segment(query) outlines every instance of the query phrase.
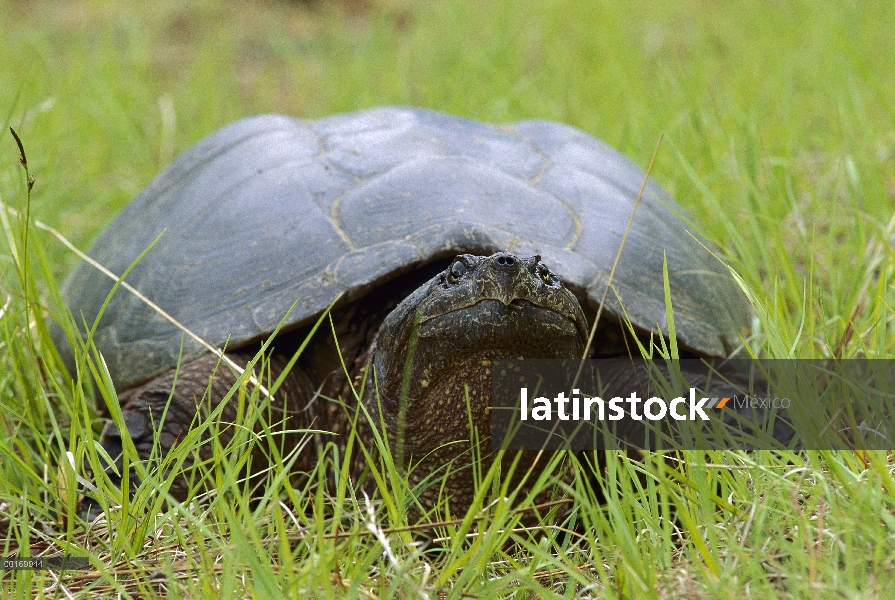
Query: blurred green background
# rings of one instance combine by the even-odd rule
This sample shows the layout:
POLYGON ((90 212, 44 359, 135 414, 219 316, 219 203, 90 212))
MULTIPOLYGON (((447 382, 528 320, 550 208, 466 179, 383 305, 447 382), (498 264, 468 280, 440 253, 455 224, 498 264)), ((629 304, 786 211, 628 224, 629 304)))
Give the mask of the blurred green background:
MULTIPOLYGON (((420 105, 494 123, 541 117, 571 124, 600 137, 645 166, 661 134, 666 134, 653 174, 682 203, 700 230, 727 252, 748 283, 770 295, 780 290, 794 329, 806 314, 840 321, 835 330, 842 334, 867 277, 887 251, 895 196, 895 12, 883 2, 615 2, 560 0, 539 2, 355 0, 304 2, 257 0, 131 3, 90 0, 0 0, 0 111, 23 138, 37 182, 32 209, 35 217, 58 228, 85 250, 104 224, 178 153, 217 128, 240 117, 266 112, 312 117, 386 104, 420 105), (812 286, 831 298, 823 307, 809 293, 812 286)), ((0 193, 6 202, 19 202, 23 179, 11 138, 0 143, 0 193)), ((68 272, 77 259, 55 242, 48 244, 58 275, 68 272)), ((829 352, 832 341, 802 353, 829 352)))

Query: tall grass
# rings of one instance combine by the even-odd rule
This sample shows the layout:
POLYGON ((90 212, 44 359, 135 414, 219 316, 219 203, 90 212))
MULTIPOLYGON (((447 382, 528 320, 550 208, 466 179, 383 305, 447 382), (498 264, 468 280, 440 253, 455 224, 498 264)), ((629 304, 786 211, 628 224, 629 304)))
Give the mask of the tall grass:
MULTIPOLYGON (((85 347, 80 376, 73 378, 63 368, 46 333, 49 320, 65 321, 58 283, 79 260, 34 222, 53 225, 82 248, 174 156, 212 130, 243 115, 272 111, 311 117, 382 104, 416 104, 488 121, 546 118, 581 126, 645 165, 661 133, 666 137, 652 173, 686 208, 693 227, 723 249, 755 305, 752 349, 769 357, 893 357, 895 165, 895 17, 883 3, 623 3, 573 1, 410 4, 394 0, 307 4, 258 0, 180 3, 165 0, 134 10, 113 2, 0 2, 0 118, 21 135, 36 182, 31 195, 13 138, 0 134, 0 200, 18 211, 0 211, 0 555, 48 547, 93 557, 87 572, 2 572, 0 588, 9 597, 87 595, 222 597, 588 597, 643 598, 888 597, 895 585, 895 480, 891 453, 816 452, 804 454, 686 452, 674 468, 659 457, 610 456, 598 473, 574 462, 574 483, 564 485, 569 511, 542 515, 535 531, 522 527, 522 511, 535 509, 532 499, 477 507, 468 515, 434 515, 418 524, 407 515, 413 492, 390 462, 387 446, 369 460, 380 481, 381 496, 368 505, 335 446, 326 447, 306 482, 293 488, 286 476, 289 456, 273 462, 271 477, 257 490, 236 476, 260 441, 244 432, 224 446, 206 429, 181 445, 173 460, 188 459, 202 440, 211 443, 216 459, 201 470, 218 491, 186 505, 166 501, 160 475, 144 470, 142 487, 131 497, 120 496, 103 474, 94 406, 117 398, 97 355, 85 347), (77 478, 91 469, 109 512, 108 526, 88 530, 76 516, 77 478)), ((244 406, 264 406, 255 386, 236 387, 244 406)), ((483 506, 502 494, 481 494, 483 506)))

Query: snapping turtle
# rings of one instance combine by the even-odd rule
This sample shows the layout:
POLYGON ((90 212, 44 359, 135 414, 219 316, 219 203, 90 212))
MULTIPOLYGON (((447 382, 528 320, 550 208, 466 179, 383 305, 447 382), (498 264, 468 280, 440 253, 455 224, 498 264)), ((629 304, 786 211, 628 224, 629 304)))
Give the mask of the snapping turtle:
MULTIPOLYGON (((287 315, 270 364, 275 378, 317 318, 331 305, 335 336, 317 334, 275 396, 273 409, 283 411, 284 402, 302 409, 288 412, 290 428, 312 427, 344 432, 350 421, 343 406, 323 398, 353 399, 350 384, 372 365, 375 385, 368 385, 362 403, 410 460, 428 455, 432 467, 415 469, 417 479, 461 455, 463 445, 442 446, 469 437, 466 397, 474 426, 487 436, 491 361, 500 358, 579 358, 645 172, 613 149, 575 128, 541 120, 494 126, 417 108, 380 108, 311 121, 272 115, 243 119, 209 136, 180 156, 119 214, 94 244, 91 256, 119 275, 164 230, 164 235, 128 275, 127 281, 210 345, 226 348, 235 362, 244 364, 287 315)), ((591 355, 610 356, 624 354, 627 334, 619 316, 625 314, 639 331, 667 331, 662 271, 667 259, 678 343, 684 354, 722 357, 730 353, 750 316, 746 299, 725 269, 682 224, 676 203, 654 182, 649 180, 617 269, 591 355)), ((125 423, 140 455, 149 455, 155 429, 165 451, 189 428, 218 359, 135 296, 120 290, 112 299, 93 338, 121 395, 125 423)), ((92 323, 114 282, 85 264, 68 279, 63 294, 74 315, 92 323)), ((471 478, 461 473, 450 477, 443 491, 455 512, 470 502, 471 478)), ((226 393, 236 376, 221 366, 211 387, 212 406, 226 393)), ((120 432, 109 424, 102 441, 113 456, 121 450, 120 432)), ((236 407, 226 406, 221 421, 236 418, 236 407)), ((422 500, 431 505, 438 493, 437 484, 422 500)), ((67 362, 74 363, 66 344, 60 344, 67 362)))

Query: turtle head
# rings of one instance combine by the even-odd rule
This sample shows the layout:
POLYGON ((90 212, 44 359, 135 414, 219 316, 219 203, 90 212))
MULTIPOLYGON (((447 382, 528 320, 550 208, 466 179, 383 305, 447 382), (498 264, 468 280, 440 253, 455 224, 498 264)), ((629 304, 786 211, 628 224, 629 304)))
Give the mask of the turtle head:
POLYGON ((402 395, 406 404, 407 427, 435 427, 445 416, 462 416, 462 428, 468 437, 465 399, 470 398, 473 410, 485 411, 490 404, 491 386, 490 366, 492 360, 503 358, 559 359, 580 357, 584 350, 587 333, 586 319, 577 299, 537 255, 524 257, 508 253, 498 253, 490 256, 460 255, 444 270, 407 297, 384 319, 370 352, 384 412, 397 411, 402 395))
MULTIPOLYGON (((489 256, 458 255, 448 268, 433 280, 436 285, 428 287, 428 294, 416 305, 415 316, 421 327, 420 333, 437 341, 445 336, 455 337, 475 343, 477 329, 501 331, 524 340, 538 334, 537 330, 559 317, 569 322, 563 324, 561 338, 571 337, 569 341, 574 342, 574 328, 582 336, 586 336, 586 322, 578 301, 563 285, 559 278, 543 263, 538 255, 521 257, 506 253, 499 253, 489 256), (518 330, 524 323, 518 320, 520 316, 531 320, 531 331, 518 330)), ((405 315, 399 314, 399 307, 390 315, 405 320, 405 315)), ((505 340, 504 335, 499 335, 498 340, 505 340)))
MULTIPOLYGON (((470 440, 477 439, 490 447, 492 372, 493 360, 506 358, 554 359, 582 357, 587 335, 586 319, 576 297, 564 287, 559 278, 536 256, 521 257, 506 252, 488 256, 458 255, 446 269, 412 292, 383 320, 370 350, 376 385, 367 385, 364 401, 371 414, 378 414, 393 445, 399 467, 409 458, 415 466, 407 475, 414 484, 434 473, 436 481, 448 475, 441 493, 438 485, 424 487, 422 501, 433 506, 442 493, 450 497, 452 509, 463 511, 472 502, 474 487, 468 466, 470 440)), ((488 462, 492 461, 490 450, 481 456, 488 462)))

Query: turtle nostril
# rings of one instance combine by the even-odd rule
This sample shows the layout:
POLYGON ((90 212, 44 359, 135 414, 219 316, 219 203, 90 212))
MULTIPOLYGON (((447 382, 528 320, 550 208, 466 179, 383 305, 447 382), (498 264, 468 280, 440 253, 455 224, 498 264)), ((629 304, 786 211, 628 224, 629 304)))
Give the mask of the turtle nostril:
POLYGON ((505 255, 497 256, 495 263, 498 268, 510 268, 514 267, 516 263, 516 259, 514 257, 505 255))

